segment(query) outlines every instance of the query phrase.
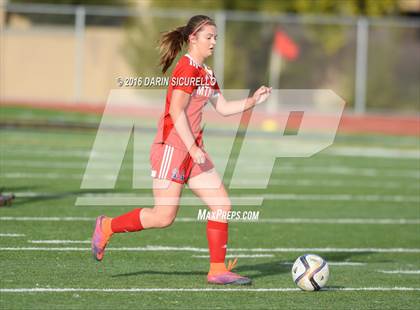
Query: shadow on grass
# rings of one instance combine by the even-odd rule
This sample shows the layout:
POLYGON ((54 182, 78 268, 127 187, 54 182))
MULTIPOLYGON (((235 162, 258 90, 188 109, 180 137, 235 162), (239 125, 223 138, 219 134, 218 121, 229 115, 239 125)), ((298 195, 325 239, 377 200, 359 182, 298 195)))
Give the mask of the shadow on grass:
POLYGON ((206 276, 208 272, 200 271, 164 271, 148 270, 146 271, 142 271, 127 273, 112 275, 111 277, 115 278, 120 277, 136 276, 145 275, 153 275, 172 276, 178 276, 191 275, 191 276, 195 275, 206 276))
POLYGON ((233 270, 242 275, 246 276, 249 274, 252 279, 281 274, 285 273, 289 273, 291 269, 291 265, 287 264, 289 262, 282 260, 274 261, 256 264, 240 265, 233 270))
MULTIPOLYGON (((256 277, 255 274, 252 278, 265 276, 283 273, 289 272, 290 270, 289 266, 284 264, 283 265, 284 261, 277 261, 271 262, 263 263, 255 265, 246 265, 238 267, 233 270, 235 272, 241 273, 241 271, 247 272, 251 270, 254 271, 258 271, 259 273, 256 277)), ((141 276, 139 275, 161 275, 165 276, 189 275, 199 275, 206 276, 208 271, 166 271, 149 270, 145 271, 134 272, 114 275, 111 277, 141 276)))
POLYGON ((15 193, 13 192, 20 191, 28 191, 33 190, 39 188, 39 186, 35 186, 31 185, 33 186, 15 186, 11 187, 3 186, 5 187, 0 187, 0 192, 15 193))
MULTIPOLYGON (((294 263, 290 261, 275 261, 258 264, 239 265, 235 270, 237 272, 246 276, 248 273, 252 279, 261 278, 280 274, 285 273, 291 273, 292 263, 294 263)), ((372 252, 368 252, 346 253, 331 252, 329 253, 323 253, 317 254, 324 258, 328 261, 341 262, 345 262, 355 258, 357 256, 361 256, 369 254, 372 254, 372 252)))
MULTIPOLYGON (((365 251, 363 252, 353 252, 349 253, 343 252, 334 252, 317 254, 321 256, 325 259, 325 260, 335 262, 346 262, 351 260, 349 259, 357 259, 358 256, 362 256, 376 253, 374 252, 365 251)), ((375 259, 375 263, 391 263, 395 261, 393 260, 381 260, 375 259)), ((361 260, 356 260, 358 261, 353 261, 351 262, 356 262, 365 263, 365 261, 361 260)))
MULTIPOLYGON (((13 202, 13 206, 20 207, 18 206, 23 206, 30 203, 41 202, 45 202, 67 198, 75 198, 81 195, 86 194, 86 190, 78 190, 76 191, 60 192, 52 193, 40 194, 32 196, 27 197, 19 196, 19 193, 17 194, 15 199, 13 202)), ((89 194, 106 194, 110 191, 98 190, 89 190, 89 194)), ((13 192, 17 188, 7 188, 7 192, 13 192)), ((28 187, 22 188, 29 191, 28 187)))
MULTIPOLYGON (((283 260, 276 260, 278 261, 273 261, 256 264, 241 264, 234 269, 233 271, 245 276, 249 276, 253 279, 262 278, 287 273, 291 273, 292 263, 294 262, 283 260)), ((142 271, 127 273, 112 275, 112 277, 125 277, 129 276, 152 275, 170 276, 185 275, 207 275, 207 272, 189 271, 191 272, 183 271, 168 271, 149 270, 145 271, 142 271)), ((341 262, 345 262, 355 258, 357 256, 361 256, 374 253, 373 252, 341 253, 332 252, 330 253, 323 253, 319 254, 328 261, 341 262)), ((328 288, 344 288, 337 286, 331 286, 328 288)))

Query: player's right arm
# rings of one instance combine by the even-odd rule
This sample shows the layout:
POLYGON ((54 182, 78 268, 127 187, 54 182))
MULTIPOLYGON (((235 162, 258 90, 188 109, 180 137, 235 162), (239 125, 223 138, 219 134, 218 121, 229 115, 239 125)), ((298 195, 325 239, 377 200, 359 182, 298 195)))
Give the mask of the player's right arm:
POLYGON ((190 94, 178 89, 174 89, 172 93, 171 102, 169 110, 169 113, 171 117, 178 134, 186 147, 189 151, 189 153, 195 163, 199 164, 203 164, 205 161, 205 154, 196 143, 192 132, 188 122, 187 116, 185 111, 189 103, 190 99, 190 94))
POLYGON ((262 86, 256 90, 252 96, 244 99, 243 100, 227 101, 220 92, 217 95, 210 99, 210 101, 215 108, 217 112, 224 116, 228 116, 236 114, 247 110, 254 107, 254 106, 264 102, 270 96, 272 88, 270 87, 262 86))

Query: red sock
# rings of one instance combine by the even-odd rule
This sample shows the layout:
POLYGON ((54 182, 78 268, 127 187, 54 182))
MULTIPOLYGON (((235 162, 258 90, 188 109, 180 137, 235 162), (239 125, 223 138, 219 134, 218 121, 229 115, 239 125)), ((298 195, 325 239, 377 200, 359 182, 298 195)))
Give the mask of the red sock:
POLYGON ((132 232, 139 231, 143 229, 143 227, 140 220, 140 213, 142 209, 143 208, 138 208, 119 216, 112 219, 111 224, 111 229, 113 233, 132 232))
POLYGON ((209 251, 210 259, 210 263, 224 263, 226 254, 227 243, 228 239, 228 223, 225 223, 208 220, 207 225, 207 235, 209 251))

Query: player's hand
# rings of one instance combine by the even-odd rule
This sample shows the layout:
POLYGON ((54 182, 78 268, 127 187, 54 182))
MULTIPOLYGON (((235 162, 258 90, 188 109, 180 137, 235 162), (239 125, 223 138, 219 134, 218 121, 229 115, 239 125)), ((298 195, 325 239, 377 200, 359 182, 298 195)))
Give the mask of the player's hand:
POLYGON ((193 160, 195 164, 204 164, 206 160, 205 154, 201 149, 201 148, 196 145, 193 145, 190 150, 189 153, 193 160))
POLYGON ((260 88, 255 91, 252 97, 255 101, 255 103, 256 105, 262 103, 267 100, 267 99, 270 95, 272 90, 272 87, 261 86, 260 88))

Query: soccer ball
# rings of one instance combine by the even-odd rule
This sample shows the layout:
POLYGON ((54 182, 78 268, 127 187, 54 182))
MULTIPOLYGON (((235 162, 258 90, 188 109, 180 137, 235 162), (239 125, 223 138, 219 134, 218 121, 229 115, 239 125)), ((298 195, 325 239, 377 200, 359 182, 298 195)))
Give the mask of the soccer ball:
POLYGON ((293 280, 297 286, 303 290, 308 291, 315 291, 319 290, 326 285, 329 277, 329 268, 327 262, 321 257, 317 255, 311 254, 306 254, 297 258, 293 265, 292 270, 292 274, 293 280))

